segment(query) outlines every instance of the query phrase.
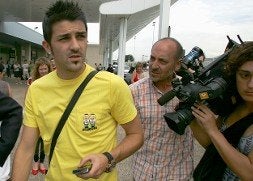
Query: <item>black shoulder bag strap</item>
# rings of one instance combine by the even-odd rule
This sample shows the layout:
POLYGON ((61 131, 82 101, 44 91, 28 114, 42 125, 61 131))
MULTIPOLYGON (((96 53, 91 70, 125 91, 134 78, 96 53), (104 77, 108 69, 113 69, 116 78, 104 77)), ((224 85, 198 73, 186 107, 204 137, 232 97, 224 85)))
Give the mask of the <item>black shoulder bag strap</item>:
POLYGON ((62 128, 64 127, 65 123, 69 116, 69 115, 84 89, 89 82, 97 73, 97 71, 95 70, 91 72, 90 72, 88 76, 85 79, 80 85, 75 92, 72 98, 66 108, 55 130, 54 135, 53 135, 50 149, 49 160, 49 164, 50 164, 52 157, 55 146, 57 142, 58 137, 61 132, 62 128))
MULTIPOLYGON (((198 164, 195 169, 193 175, 194 181, 205 181, 222 180, 223 175, 226 167, 227 167, 225 163, 222 158, 213 144, 210 144, 207 148, 203 156, 198 164)), ((251 113, 238 121, 226 129, 223 133, 223 134, 227 140, 232 146, 236 148, 242 135, 249 126, 253 124, 253 113, 251 113)))

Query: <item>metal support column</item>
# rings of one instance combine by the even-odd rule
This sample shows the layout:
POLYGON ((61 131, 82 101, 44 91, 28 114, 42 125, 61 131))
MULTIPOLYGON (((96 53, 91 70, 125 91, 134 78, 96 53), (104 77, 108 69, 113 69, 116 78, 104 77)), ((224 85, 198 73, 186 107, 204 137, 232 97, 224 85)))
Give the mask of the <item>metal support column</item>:
POLYGON ((107 67, 108 57, 108 48, 106 48, 103 55, 103 68, 104 66, 106 70, 107 67))
POLYGON ((29 43, 28 48, 28 58, 27 56, 29 62, 30 60, 31 62, 31 54, 32 52, 31 47, 31 43, 29 43))
POLYGON ((126 41, 127 25, 127 18, 125 17, 123 18, 121 18, 120 26, 119 41, 119 46, 118 67, 118 75, 122 77, 123 79, 124 77, 124 69, 125 59, 126 45, 126 41))
POLYGON ((110 64, 112 64, 112 52, 113 54, 112 49, 112 41, 110 38, 109 43, 109 58, 107 64, 108 62, 107 66, 110 64))
POLYGON ((158 39, 165 38, 163 37, 168 37, 169 35, 170 28, 169 25, 169 18, 170 12, 171 0, 161 0, 160 5, 160 9, 159 26, 159 30, 158 39))

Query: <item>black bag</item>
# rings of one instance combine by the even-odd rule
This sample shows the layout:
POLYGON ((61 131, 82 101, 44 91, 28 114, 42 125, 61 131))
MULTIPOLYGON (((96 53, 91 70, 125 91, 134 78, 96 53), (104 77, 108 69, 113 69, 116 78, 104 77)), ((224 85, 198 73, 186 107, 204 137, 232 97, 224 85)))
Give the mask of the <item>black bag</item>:
POLYGON ((222 180, 222 177, 224 173, 226 166, 226 165, 220 156, 215 147, 212 143, 211 145, 209 145, 199 163, 195 169, 193 175, 194 181, 209 181, 222 180))
MULTIPOLYGON (((222 180, 223 175, 226 167, 226 165, 213 144, 210 144, 207 148, 204 154, 199 163, 195 169, 193 175, 194 181, 218 181, 222 180)), ((232 146, 236 148, 238 144, 241 137, 247 128, 252 124, 253 124, 253 115, 252 113, 247 116, 241 119, 232 125, 223 132, 223 134, 228 141, 232 146)))

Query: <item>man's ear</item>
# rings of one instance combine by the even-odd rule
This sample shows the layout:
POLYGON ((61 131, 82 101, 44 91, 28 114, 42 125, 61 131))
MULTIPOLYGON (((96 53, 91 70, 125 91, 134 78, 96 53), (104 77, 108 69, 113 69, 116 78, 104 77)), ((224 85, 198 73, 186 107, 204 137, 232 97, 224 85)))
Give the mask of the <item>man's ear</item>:
POLYGON ((181 67, 181 58, 179 61, 178 59, 175 63, 175 71, 178 71, 181 67))
POLYGON ((43 40, 45 41, 42 41, 42 45, 45 50, 48 54, 51 54, 51 49, 50 45, 47 41, 43 40))

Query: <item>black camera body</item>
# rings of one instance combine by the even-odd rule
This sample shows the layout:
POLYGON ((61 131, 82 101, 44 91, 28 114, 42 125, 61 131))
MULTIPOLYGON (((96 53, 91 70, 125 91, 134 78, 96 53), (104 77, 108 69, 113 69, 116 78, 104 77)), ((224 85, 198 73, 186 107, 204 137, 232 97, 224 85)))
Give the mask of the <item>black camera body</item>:
POLYGON ((184 134, 184 131, 187 125, 191 124, 190 123, 194 118, 191 111, 191 106, 196 102, 200 102, 205 101, 209 104, 215 104, 211 106, 213 107, 220 110, 222 110, 217 106, 223 105, 218 103, 223 102, 224 97, 221 96, 226 92, 228 86, 226 81, 223 78, 219 77, 215 77, 217 78, 212 78, 207 81, 207 83, 198 82, 192 83, 187 84, 186 86, 182 86, 179 91, 176 94, 175 92, 176 96, 180 99, 180 102, 177 108, 176 107, 176 112, 170 113, 165 113, 164 117, 169 127, 177 133, 181 135, 184 134))
MULTIPOLYGON (((168 113, 164 115, 165 120, 168 125, 172 130, 181 135, 184 134, 186 126, 188 126, 194 118, 192 114, 191 106, 196 102, 204 102, 217 114, 222 115, 226 115, 232 111, 234 107, 231 98, 234 91, 231 88, 231 81, 223 74, 224 68, 224 62, 231 50, 226 52, 217 58, 211 63, 203 70, 197 70, 198 66, 195 67, 198 74, 190 76, 186 69, 195 64, 193 63, 197 58, 203 54, 203 51, 199 48, 194 47, 189 54, 184 57, 182 64, 184 74, 181 80, 177 78, 172 81, 173 90, 166 93, 156 101, 162 106, 174 97, 176 96, 181 101, 176 109, 176 112, 168 113)), ((237 44, 232 44, 235 46, 237 44)))

